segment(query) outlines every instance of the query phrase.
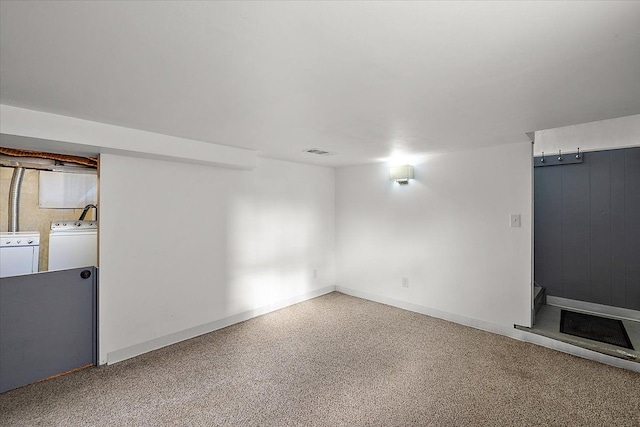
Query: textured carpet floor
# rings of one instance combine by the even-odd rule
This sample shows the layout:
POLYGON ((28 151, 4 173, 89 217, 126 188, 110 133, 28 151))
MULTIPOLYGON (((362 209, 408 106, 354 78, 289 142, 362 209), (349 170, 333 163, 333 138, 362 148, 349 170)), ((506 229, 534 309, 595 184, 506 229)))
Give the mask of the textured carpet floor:
POLYGON ((640 375, 456 324, 337 293, 333 293, 111 366, 89 369, 0 395, 0 425, 5 426, 156 426, 169 425, 192 426, 291 426, 295 425, 348 426, 374 425, 387 426, 540 426, 640 426, 640 375))

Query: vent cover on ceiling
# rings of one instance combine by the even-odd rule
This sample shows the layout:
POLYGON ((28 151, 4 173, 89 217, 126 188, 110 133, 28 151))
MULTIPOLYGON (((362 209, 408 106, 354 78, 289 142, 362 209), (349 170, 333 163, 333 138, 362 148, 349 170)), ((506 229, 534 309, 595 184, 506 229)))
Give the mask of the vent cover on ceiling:
POLYGON ((308 150, 304 150, 304 152, 319 155, 333 155, 333 153, 330 153, 330 152, 318 149, 306 149, 308 150))

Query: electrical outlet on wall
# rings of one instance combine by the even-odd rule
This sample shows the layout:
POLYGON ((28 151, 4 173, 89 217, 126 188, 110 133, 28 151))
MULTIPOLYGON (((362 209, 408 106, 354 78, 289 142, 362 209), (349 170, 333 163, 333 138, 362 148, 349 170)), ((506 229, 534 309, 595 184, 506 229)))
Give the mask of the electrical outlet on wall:
POLYGON ((313 272, 313 278, 316 279, 319 277, 319 274, 317 269, 314 269, 313 272))
POLYGON ((402 277, 402 287, 408 288, 409 286, 409 278, 407 277, 402 277))

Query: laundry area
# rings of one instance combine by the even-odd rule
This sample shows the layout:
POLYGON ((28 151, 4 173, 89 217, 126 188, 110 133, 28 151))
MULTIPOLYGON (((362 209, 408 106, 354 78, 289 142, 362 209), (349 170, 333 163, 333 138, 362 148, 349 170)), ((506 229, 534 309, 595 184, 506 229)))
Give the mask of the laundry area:
POLYGON ((97 159, 0 147, 0 304, 0 393, 51 377, 95 365, 97 361, 98 212, 97 196, 98 192, 97 159))
POLYGON ((4 277, 87 266, 97 266, 97 245, 98 233, 97 210, 97 162, 80 157, 45 153, 32 153, 0 147, 0 212, 6 213, 0 225, 0 277, 4 277), (61 160, 43 157, 28 157, 30 154, 60 158, 61 160), (81 161, 90 165, 73 162, 81 161))

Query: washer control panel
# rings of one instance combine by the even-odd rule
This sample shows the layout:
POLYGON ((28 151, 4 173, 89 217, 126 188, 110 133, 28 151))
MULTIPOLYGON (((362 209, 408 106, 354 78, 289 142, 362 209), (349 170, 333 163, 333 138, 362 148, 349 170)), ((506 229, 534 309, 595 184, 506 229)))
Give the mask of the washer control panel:
POLYGON ((51 224, 51 232, 62 231, 80 231, 97 230, 97 222, 94 220, 60 220, 58 221, 53 221, 51 224))
POLYGON ((40 237, 39 233, 29 232, 15 232, 13 233, 10 232, 6 233, 0 233, 0 247, 9 247, 32 246, 38 246, 40 237))

